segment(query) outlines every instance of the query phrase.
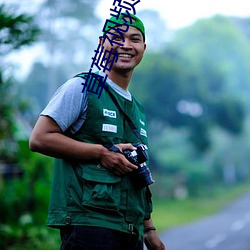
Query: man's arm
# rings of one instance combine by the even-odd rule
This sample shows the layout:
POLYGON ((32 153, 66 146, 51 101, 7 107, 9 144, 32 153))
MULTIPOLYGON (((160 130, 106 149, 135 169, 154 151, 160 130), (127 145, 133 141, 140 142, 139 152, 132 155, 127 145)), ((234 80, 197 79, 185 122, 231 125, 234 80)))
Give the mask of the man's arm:
MULTIPOLYGON (((32 151, 37 152, 53 157, 74 160, 80 161, 87 160, 96 160, 105 167, 110 170, 119 175, 121 175, 131 171, 138 167, 132 164, 121 154, 110 151, 103 146, 99 144, 93 144, 81 142, 64 135, 62 131, 55 121, 48 116, 40 116, 32 132, 29 143, 29 146, 32 151)), ((117 147, 122 151, 125 149, 129 149, 134 150, 134 147, 130 144, 118 144, 117 147)))
POLYGON ((156 232, 156 228, 154 226, 152 219, 149 219, 144 221, 144 242, 147 247, 148 250, 164 250, 165 248, 164 244, 162 242, 158 236, 156 232))

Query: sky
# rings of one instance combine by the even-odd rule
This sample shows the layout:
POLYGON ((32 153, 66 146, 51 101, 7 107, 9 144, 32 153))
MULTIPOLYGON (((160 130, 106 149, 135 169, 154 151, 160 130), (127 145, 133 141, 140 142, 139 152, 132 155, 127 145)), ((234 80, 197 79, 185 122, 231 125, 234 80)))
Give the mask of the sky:
MULTIPOLYGON (((235 16, 250 17, 250 0, 174 0, 176 1, 168 0, 140 0, 135 6, 136 11, 147 9, 157 10, 166 23, 166 27, 170 29, 178 29, 187 26, 191 24, 199 18, 210 17, 216 14, 222 14, 228 16, 235 16)), ((100 0, 100 4, 97 7, 97 13, 104 21, 110 14, 110 9, 114 1, 115 0, 100 0)), ((5 3, 9 4, 17 2, 28 7, 29 10, 32 10, 36 3, 40 4, 43 0, 0 0, 0 3, 5 3), (33 4, 29 4, 32 1, 33 4)), ((127 0, 128 2, 132 2, 131 0, 127 0)))
MULTIPOLYGON (((141 10, 149 9, 158 11, 165 23, 168 30, 175 30, 190 25, 200 18, 210 17, 216 14, 220 14, 228 16, 250 17, 250 0, 177 0, 173 1, 167 0, 142 0, 134 6, 137 12, 141 10)), ((11 55, 10 60, 18 62, 19 58, 25 58, 25 63, 22 61, 21 71, 19 67, 19 75, 22 71, 25 78, 34 60, 44 54, 40 47, 34 47, 31 54, 31 48, 20 51, 21 55, 11 55)), ((96 13, 104 22, 110 15, 110 9, 112 7, 114 0, 100 0, 100 4, 96 8, 96 13)), ((27 7, 31 12, 36 4, 30 5, 30 2, 39 4, 43 0, 19 0, 19 3, 27 7)), ((0 3, 9 3, 17 2, 17 0, 0 0, 0 3)))
MULTIPOLYGON (((196 21, 197 19, 206 17, 210 17, 216 14, 220 14, 228 16, 235 16, 250 17, 250 0, 174 0, 154 0, 156 1, 148 0, 142 0, 134 6, 137 12, 138 11, 145 9, 157 10, 165 21, 167 29, 178 29, 189 25, 196 21)), ((110 14, 110 10, 109 10, 112 6, 114 0, 101 0, 98 10, 103 10, 97 12, 102 14, 102 18, 106 17, 110 14), (110 1, 110 5, 106 4, 110 1)))

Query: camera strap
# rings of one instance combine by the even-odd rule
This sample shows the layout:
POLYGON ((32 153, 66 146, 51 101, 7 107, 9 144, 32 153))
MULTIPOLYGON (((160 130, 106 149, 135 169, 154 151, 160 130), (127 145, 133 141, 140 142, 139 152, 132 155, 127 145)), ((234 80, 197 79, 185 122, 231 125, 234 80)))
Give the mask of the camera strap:
MULTIPOLYGON (((142 140, 139 132, 134 124, 130 118, 123 110, 119 104, 116 98, 113 94, 109 89, 109 86, 106 87, 108 88, 104 88, 108 93, 111 98, 124 118, 127 122, 132 131, 139 140, 144 144, 143 140, 142 140)), ((83 72, 74 76, 75 77, 80 77, 84 79, 85 79, 84 76, 86 76, 87 72, 83 72)))
POLYGON ((116 98, 113 94, 109 89, 108 87, 107 89, 105 89, 108 93, 114 103, 115 104, 122 115, 127 122, 132 131, 140 141, 144 144, 144 143, 141 138, 140 134, 136 127, 130 118, 123 110, 118 102, 116 98))

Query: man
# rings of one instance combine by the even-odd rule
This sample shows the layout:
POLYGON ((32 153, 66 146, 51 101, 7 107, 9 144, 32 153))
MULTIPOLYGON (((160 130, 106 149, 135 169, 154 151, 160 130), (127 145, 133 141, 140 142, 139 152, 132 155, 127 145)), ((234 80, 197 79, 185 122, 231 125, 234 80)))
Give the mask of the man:
MULTIPOLYGON (((30 149, 56 158, 48 217, 48 225, 60 229, 62 243, 60 249, 85 250, 143 250, 143 241, 149 249, 165 249, 163 244, 157 235, 150 215, 152 211, 150 191, 148 187, 140 187, 136 185, 137 177, 133 175, 137 171, 139 166, 133 164, 124 156, 123 151, 127 150, 134 151, 138 149, 133 145, 139 142, 137 138, 109 94, 110 91, 123 110, 131 119, 140 132, 141 141, 147 145, 147 132, 145 116, 143 109, 139 102, 132 96, 128 90, 133 71, 140 62, 146 49, 145 38, 145 32, 143 24, 139 18, 131 14, 132 22, 120 15, 119 21, 122 25, 121 29, 127 32, 117 33, 115 29, 110 28, 106 30, 107 39, 101 38, 100 43, 106 51, 113 49, 114 56, 118 56, 110 71, 95 73, 102 76, 106 73, 108 77, 106 81, 109 91, 104 89, 99 99, 92 93, 83 88, 84 79, 80 77, 74 77, 61 86, 41 114, 33 130, 30 140, 30 149), (123 45, 118 45, 121 40, 123 45), (110 41, 114 41, 112 47, 110 41)), ((117 21, 112 16, 111 21, 117 21)))

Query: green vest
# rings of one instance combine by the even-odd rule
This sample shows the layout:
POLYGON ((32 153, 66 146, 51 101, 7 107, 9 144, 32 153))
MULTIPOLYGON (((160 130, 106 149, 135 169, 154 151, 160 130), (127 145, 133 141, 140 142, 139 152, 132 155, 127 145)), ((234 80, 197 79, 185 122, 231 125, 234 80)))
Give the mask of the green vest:
MULTIPOLYGON (((151 196, 148 188, 137 189, 129 175, 117 176, 102 166, 97 162, 79 162, 56 159, 54 170, 51 195, 48 218, 48 225, 54 227, 69 225, 99 226, 113 229, 129 233, 139 233, 141 239, 143 235, 143 224, 145 219, 149 219, 152 211, 151 196)), ((135 143, 139 142, 131 130, 127 123, 121 116, 118 109, 110 97, 107 91, 103 90, 99 100, 93 93, 88 93, 88 100, 87 117, 81 129, 75 134, 69 136, 76 140, 89 143, 104 144, 111 143, 115 144, 120 143, 135 143)), ((132 120, 139 131, 143 140, 144 144, 148 145, 146 121, 144 111, 141 105, 134 97, 132 101, 127 100, 109 88, 116 98, 122 108, 132 120)))

